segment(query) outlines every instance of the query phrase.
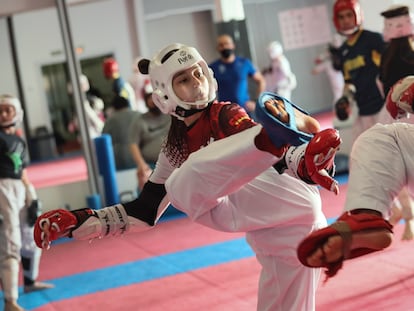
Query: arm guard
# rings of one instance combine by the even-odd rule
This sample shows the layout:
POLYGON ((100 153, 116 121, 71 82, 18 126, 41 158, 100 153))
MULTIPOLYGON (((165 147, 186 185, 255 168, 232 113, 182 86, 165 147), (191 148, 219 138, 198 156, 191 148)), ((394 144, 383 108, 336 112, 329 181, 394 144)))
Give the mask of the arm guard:
POLYGON ((169 204, 164 185, 149 182, 144 186, 144 190, 136 200, 123 204, 118 204, 97 210, 87 208, 71 211, 60 209, 47 212, 37 218, 34 231, 34 237, 37 246, 41 248, 49 248, 50 242, 62 237, 71 237, 80 240, 88 240, 110 236, 119 235, 129 231, 134 232, 140 232, 152 228, 165 211, 169 204))

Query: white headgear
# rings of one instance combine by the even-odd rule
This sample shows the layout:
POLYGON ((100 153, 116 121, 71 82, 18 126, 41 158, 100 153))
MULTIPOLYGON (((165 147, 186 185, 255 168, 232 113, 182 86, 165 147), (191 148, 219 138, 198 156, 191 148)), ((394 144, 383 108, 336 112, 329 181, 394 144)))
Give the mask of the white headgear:
POLYGON ((0 95, 0 105, 10 105, 14 107, 16 112, 15 116, 12 120, 8 122, 4 122, 0 124, 1 127, 6 127, 16 125, 21 122, 22 122, 23 118, 23 111, 19 99, 11 95, 3 94, 5 95, 0 95))
POLYGON ((276 41, 274 41, 270 43, 268 47, 268 52, 271 59, 273 59, 277 58, 283 54, 283 48, 280 42, 276 41))
POLYGON ((154 58, 150 61, 149 68, 149 74, 153 88, 153 99, 156 106, 165 114, 171 114, 181 119, 184 117, 177 115, 176 111, 177 105, 185 110, 200 109, 205 108, 216 96, 217 84, 212 71, 204 60, 195 48, 177 43, 169 45, 157 53, 154 58), (207 101, 187 102, 183 101, 178 98, 173 90, 172 82, 174 77, 177 73, 190 68, 196 64, 200 65, 209 83, 209 95, 207 101))
POLYGON ((409 8, 407 6, 395 5, 390 7, 387 11, 382 12, 381 14, 384 18, 384 27, 383 32, 384 40, 387 41, 398 38, 406 37, 414 34, 414 15, 409 12, 409 8))
MULTIPOLYGON (((80 88, 82 92, 86 93, 90 88, 90 84, 88 79, 86 75, 82 74, 79 77, 80 88)), ((73 94, 73 87, 71 82, 68 82, 67 87, 68 92, 69 94, 73 94)))

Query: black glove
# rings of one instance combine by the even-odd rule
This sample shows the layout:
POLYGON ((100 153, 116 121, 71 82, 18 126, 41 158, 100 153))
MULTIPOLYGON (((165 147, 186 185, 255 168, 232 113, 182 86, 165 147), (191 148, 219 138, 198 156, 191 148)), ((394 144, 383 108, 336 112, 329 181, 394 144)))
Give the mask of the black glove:
POLYGON ((341 96, 343 97, 339 98, 335 104, 335 113, 338 119, 342 121, 347 120, 350 114, 350 104, 349 100, 347 96, 341 96))
POLYGON ((39 200, 35 199, 36 200, 32 200, 32 202, 27 211, 27 221, 29 226, 31 227, 35 225, 37 219, 41 214, 41 203, 39 200))

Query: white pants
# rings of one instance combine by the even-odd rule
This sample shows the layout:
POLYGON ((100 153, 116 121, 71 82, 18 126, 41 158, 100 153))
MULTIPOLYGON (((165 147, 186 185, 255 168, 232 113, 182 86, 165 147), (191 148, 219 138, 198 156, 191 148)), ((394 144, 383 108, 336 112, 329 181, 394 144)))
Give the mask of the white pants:
POLYGON ((262 268, 259 284, 258 311, 282 310, 311 311, 315 309, 315 294, 321 270, 305 268, 297 259, 296 248, 300 241, 314 230, 326 226, 326 220, 321 209, 321 199, 317 188, 285 174, 280 175, 271 167, 278 159, 268 153, 258 150, 254 144, 254 138, 260 130, 260 125, 243 132, 218 141, 192 154, 182 167, 174 171, 166 183, 167 192, 172 205, 187 214, 194 221, 220 231, 239 232, 247 232, 247 241, 255 252, 262 268))
POLYGON ((25 195, 25 188, 21 180, 11 179, 0 179, 0 213, 3 217, 3 221, 0 227, 0 278, 2 283, 5 299, 18 299, 18 278, 20 257, 21 241, 20 222, 19 217, 21 209, 24 207, 25 195))

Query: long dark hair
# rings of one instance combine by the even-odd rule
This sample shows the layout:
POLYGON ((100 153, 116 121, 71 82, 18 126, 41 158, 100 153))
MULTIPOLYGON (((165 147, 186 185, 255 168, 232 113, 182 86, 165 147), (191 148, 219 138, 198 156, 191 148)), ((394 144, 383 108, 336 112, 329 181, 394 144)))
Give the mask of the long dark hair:
POLYGON ((179 119, 172 115, 170 128, 167 137, 167 139, 163 147, 163 151, 166 155, 170 162, 174 167, 179 167, 187 159, 190 154, 188 144, 187 127, 183 121, 179 119))
POLYGON ((387 76, 392 68, 393 67, 389 64, 392 63, 393 59, 398 58, 404 59, 404 58, 408 51, 412 50, 412 48, 410 42, 409 37, 404 37, 402 38, 392 39, 390 43, 388 45, 381 60, 383 65, 383 72, 382 72, 384 76, 387 76))
POLYGON ((411 44, 411 40, 409 36, 405 37, 392 39, 386 48, 381 58, 380 74, 380 78, 384 85, 385 96, 392 85, 396 83, 400 79, 406 76, 414 73, 414 51, 411 44))

